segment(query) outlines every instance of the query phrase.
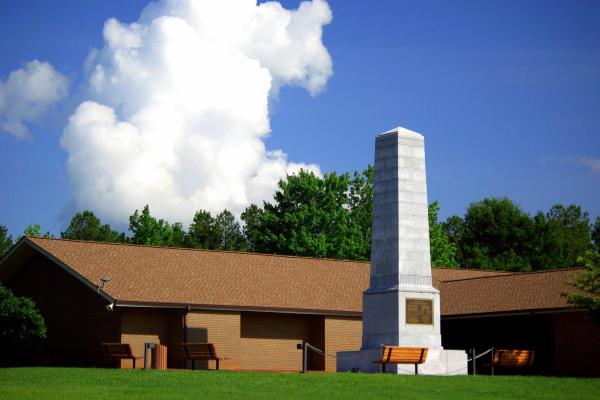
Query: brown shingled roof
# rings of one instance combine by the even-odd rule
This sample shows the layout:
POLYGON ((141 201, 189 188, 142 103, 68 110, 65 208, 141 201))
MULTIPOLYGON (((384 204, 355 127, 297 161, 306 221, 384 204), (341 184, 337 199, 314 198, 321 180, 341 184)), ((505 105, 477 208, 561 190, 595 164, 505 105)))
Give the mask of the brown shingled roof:
POLYGON ((561 293, 574 292, 575 289, 567 284, 580 270, 558 270, 528 273, 515 273, 507 275, 500 275, 483 278, 475 278, 442 282, 440 287, 441 297, 442 315, 451 316, 543 310, 550 310, 570 307, 561 293))
MULTIPOLYGON (((98 284, 101 276, 109 276, 110 280, 104 288, 105 293, 120 304, 153 304, 241 309, 255 309, 361 315, 362 311, 362 292, 369 287, 369 263, 328 259, 235 252, 172 248, 39 238, 22 239, 80 276, 92 287, 98 284)), ((519 310, 561 308, 567 305, 559 293, 569 288, 563 285, 571 271, 557 271, 540 273, 518 274, 495 271, 433 268, 433 285, 441 290, 442 316, 450 316, 519 310)), ((3 259, 4 272, 14 261, 3 259)), ((14 259, 21 257, 16 253, 14 259)))
POLYGON ((497 271, 491 270, 469 269, 438 268, 432 268, 432 276, 433 286, 439 289, 442 282, 474 278, 481 278, 501 275, 505 276, 514 274, 514 272, 497 271))
POLYGON ((369 264, 364 262, 340 261, 325 259, 219 251, 157 247, 37 238, 28 238, 31 242, 52 255, 93 284, 98 284, 101 276, 105 275, 111 278, 103 290, 118 303, 158 303, 258 309, 310 310, 329 312, 362 313, 362 293, 369 285, 369 264))

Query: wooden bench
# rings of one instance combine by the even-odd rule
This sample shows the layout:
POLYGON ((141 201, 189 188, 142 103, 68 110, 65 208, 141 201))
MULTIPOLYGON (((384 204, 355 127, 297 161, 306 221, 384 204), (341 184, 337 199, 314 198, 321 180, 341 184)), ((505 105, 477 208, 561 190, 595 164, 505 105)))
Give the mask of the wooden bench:
POLYGON ((116 361, 124 359, 131 359, 133 362, 133 369, 137 368, 136 367, 136 359, 141 359, 144 357, 137 357, 133 355, 130 345, 126 343, 102 343, 103 350, 106 356, 111 359, 114 367, 116 368, 116 361))
POLYGON ((196 369, 195 368, 195 360, 216 360, 216 370, 219 370, 219 365, 221 360, 228 360, 228 358, 222 357, 217 357, 214 345, 211 343, 183 343, 182 346, 183 346, 186 359, 192 360, 192 370, 196 369))
POLYGON ((381 372, 384 373, 386 364, 414 364, 415 368, 415 375, 418 375, 418 365, 423 364, 426 360, 428 348, 412 347, 384 346, 382 346, 382 351, 380 359, 372 362, 381 364, 381 372))
POLYGON ((535 352, 531 350, 507 349, 492 349, 492 355, 491 372, 493 376, 496 368, 529 368, 533 364, 535 352))

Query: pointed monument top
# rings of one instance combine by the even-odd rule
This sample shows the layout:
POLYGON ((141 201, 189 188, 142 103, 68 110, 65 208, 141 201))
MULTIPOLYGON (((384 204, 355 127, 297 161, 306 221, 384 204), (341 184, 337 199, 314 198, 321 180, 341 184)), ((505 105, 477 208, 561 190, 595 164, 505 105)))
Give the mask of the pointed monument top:
POLYGON ((380 137, 385 135, 389 135, 396 134, 399 136, 406 137, 404 138, 419 139, 424 140, 424 136, 419 133, 402 127, 397 127, 392 129, 378 135, 376 136, 380 137))

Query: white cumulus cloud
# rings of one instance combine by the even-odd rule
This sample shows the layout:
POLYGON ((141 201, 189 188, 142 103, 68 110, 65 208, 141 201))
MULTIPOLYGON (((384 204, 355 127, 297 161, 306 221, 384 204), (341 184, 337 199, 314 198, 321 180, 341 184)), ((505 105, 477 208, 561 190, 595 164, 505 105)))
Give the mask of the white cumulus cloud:
POLYGON ((64 99, 68 93, 69 82, 66 77, 54 69, 52 65, 46 62, 42 62, 35 60, 29 62, 19 69, 10 73, 7 81, 0 80, 0 130, 20 138, 28 137, 28 124, 39 120, 48 110, 54 104, 64 99))
POLYGON ((91 52, 85 64, 89 77, 86 93, 88 98, 71 115, 60 143, 68 153, 67 165, 77 208, 91 208, 107 221, 123 223, 134 210, 149 204, 154 214, 172 221, 190 222, 196 210, 205 209, 215 212, 227 208, 239 214, 249 203, 271 198, 279 178, 303 168, 320 173, 318 165, 290 162, 283 151, 266 149, 263 139, 270 133, 269 101, 283 85, 298 85, 314 96, 323 89, 332 73, 332 61, 322 42, 322 29, 332 18, 329 6, 322 0, 301 3, 297 10, 286 10, 276 1, 257 5, 254 0, 168 0, 149 4, 136 22, 127 24, 110 18, 104 25, 104 47, 91 52))

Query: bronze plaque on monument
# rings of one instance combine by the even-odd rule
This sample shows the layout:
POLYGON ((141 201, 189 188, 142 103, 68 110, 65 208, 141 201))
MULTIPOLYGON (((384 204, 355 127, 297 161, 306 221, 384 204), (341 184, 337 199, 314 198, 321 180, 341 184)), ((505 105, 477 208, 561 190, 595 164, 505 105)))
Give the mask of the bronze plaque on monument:
POLYGON ((433 301, 426 299, 410 299, 406 298, 406 323, 410 324, 433 325, 433 301))

